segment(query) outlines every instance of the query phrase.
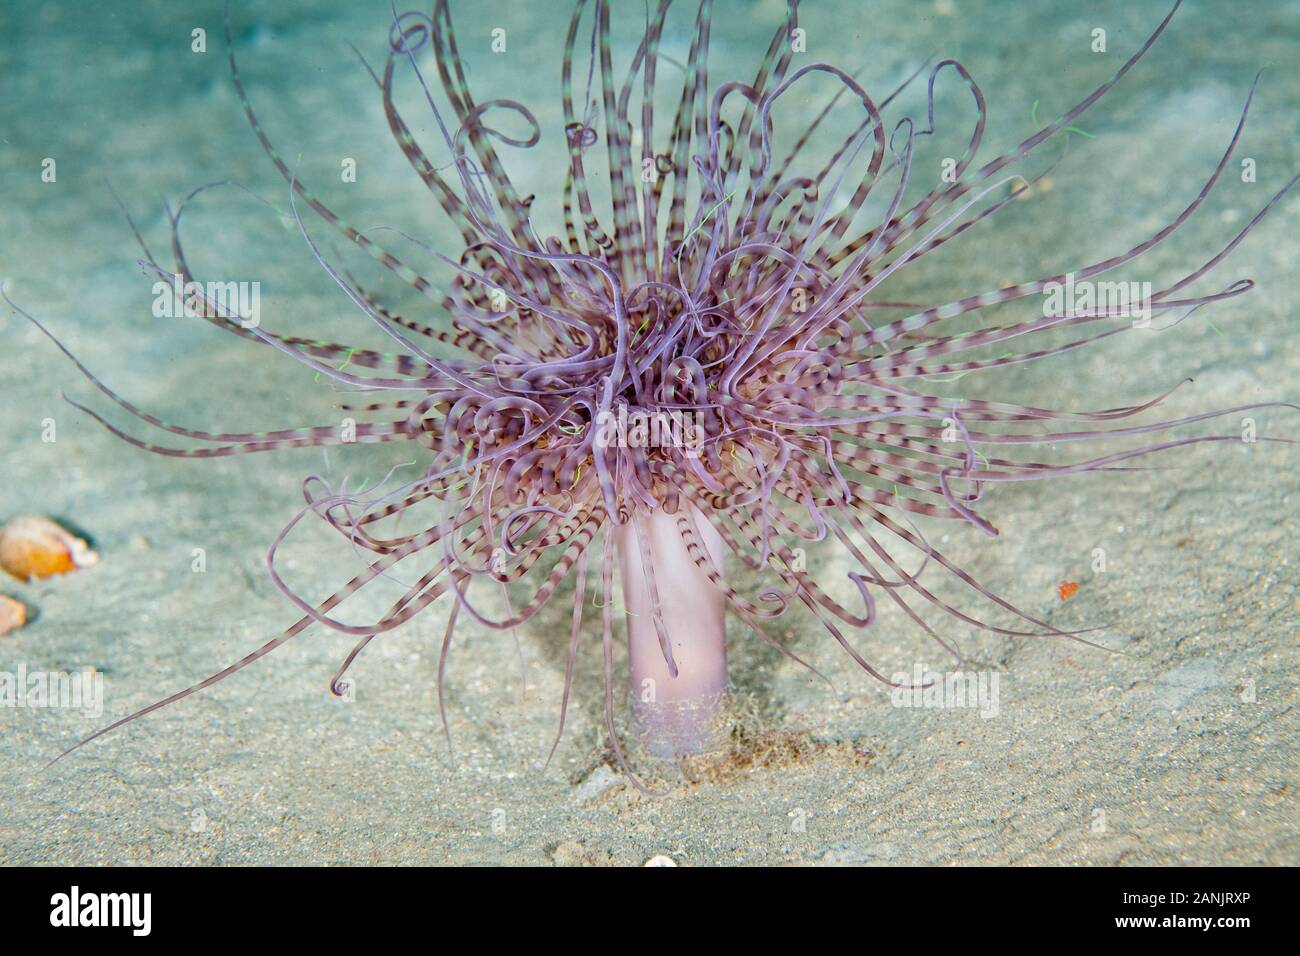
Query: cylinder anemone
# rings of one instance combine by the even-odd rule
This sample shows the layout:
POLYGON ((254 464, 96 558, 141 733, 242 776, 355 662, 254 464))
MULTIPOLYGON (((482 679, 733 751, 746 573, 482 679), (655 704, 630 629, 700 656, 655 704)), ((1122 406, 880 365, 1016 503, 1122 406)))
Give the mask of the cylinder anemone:
MULTIPOLYGON (((1005 154, 976 164, 987 120, 984 94, 963 65, 944 58, 877 100, 847 71, 825 63, 796 64, 794 1, 751 81, 710 82, 711 0, 700 3, 684 64, 660 52, 670 0, 657 3, 629 63, 615 69, 608 2, 577 0, 564 42, 561 128, 545 128, 522 101, 472 98, 445 0, 432 13, 395 16, 382 70, 371 70, 395 142, 464 243, 458 256, 434 254, 455 276, 446 290, 331 211, 276 153, 240 82, 227 21, 231 74, 255 134, 286 181, 294 219, 320 265, 363 315, 398 346, 391 354, 252 328, 195 287, 189 306, 218 328, 279 351, 367 399, 342 406, 365 421, 264 433, 211 433, 169 425, 94 382, 130 414, 199 445, 169 448, 141 439, 85 409, 126 441, 159 454, 198 458, 347 443, 409 442, 421 449, 419 478, 367 495, 307 478, 305 507, 276 538, 267 560, 274 581, 303 614, 289 630, 209 679, 107 727, 101 733, 224 679, 316 623, 358 640, 332 687, 364 646, 448 596, 439 678, 461 614, 497 630, 525 625, 572 578, 573 610, 560 726, 562 732, 588 603, 601 607, 607 729, 616 752, 614 652, 617 565, 629 634, 633 724, 651 754, 676 755, 719 747, 726 720, 726 612, 793 658, 763 627, 801 604, 871 677, 891 683, 849 640, 872 626, 883 599, 961 660, 935 618, 1003 635, 1082 638, 1023 611, 988 589, 926 539, 914 515, 997 531, 979 508, 988 485, 1123 469, 1129 459, 1196 443, 1240 440, 1239 434, 1174 437, 1167 430, 1262 406, 1246 405, 1173 420, 1145 420, 1164 394, 1139 405, 1076 412, 933 394, 933 380, 1063 355, 1132 328, 1131 302, 1039 310, 1047 295, 1135 262, 1192 217, 1228 166, 1251 104, 1201 188, 1167 225, 1134 247, 1078 268, 940 302, 899 302, 884 295, 889 280, 1001 210, 1039 177, 1016 171, 1127 75, 1168 27, 1178 3, 1111 79, 1005 154), (319 517, 367 557, 362 570, 324 602, 309 603, 282 581, 274 562, 280 541, 307 515, 319 517), (424 298, 430 318, 401 317, 327 258, 303 222, 307 208, 424 298), (976 114, 962 158, 934 171, 913 160, 919 141, 934 134, 935 85, 954 80, 976 114), (568 156, 550 197, 520 196, 501 156, 553 142, 568 156), (337 605, 399 567, 413 583, 379 620, 351 625, 333 615, 337 605), (846 607, 812 578, 795 544, 838 541, 856 600, 846 607), (837 85, 833 99, 798 121, 792 144, 777 148, 773 115, 813 76, 837 85), (394 101, 397 71, 415 77, 437 127, 437 149, 425 152, 394 101), (942 599, 925 581, 931 575, 953 575, 978 603, 1014 619, 1002 627, 942 599), (925 77, 927 122, 895 114, 900 92, 925 77), (675 110, 665 123, 655 109, 667 64, 683 76, 675 110), (518 581, 528 599, 495 616, 480 599, 518 581), (1017 301, 1035 304, 1031 317, 991 325, 980 310, 1017 301), (1036 448, 1107 443, 1068 462, 1038 460, 1036 448), (836 149, 814 161, 808 144, 834 117, 836 149), (751 594, 727 584, 727 561, 747 567, 751 594), (563 231, 543 237, 534 224, 545 207, 563 231), (491 117, 526 126, 527 136, 509 135, 491 117), (433 96, 429 55, 446 104, 433 96)), ((1248 292, 1249 279, 1195 296, 1186 289, 1215 269, 1295 182, 1294 177, 1225 246, 1144 301, 1145 314, 1180 314, 1248 292)), ((173 265, 144 260, 163 279, 197 284, 181 249, 178 211, 173 218, 173 265)))

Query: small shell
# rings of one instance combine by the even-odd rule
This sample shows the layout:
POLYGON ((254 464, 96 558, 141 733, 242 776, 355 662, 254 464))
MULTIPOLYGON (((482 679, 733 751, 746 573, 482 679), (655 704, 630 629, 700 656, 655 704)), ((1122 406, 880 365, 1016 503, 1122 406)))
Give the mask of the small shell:
POLYGON ((0 567, 15 577, 24 581, 68 572, 97 563, 98 555, 90 549, 86 542, 74 536, 48 518, 29 516, 12 519, 0 534, 0 567))
POLYGON ((4 636, 24 626, 27 619, 27 609, 22 603, 0 594, 0 636, 4 636))

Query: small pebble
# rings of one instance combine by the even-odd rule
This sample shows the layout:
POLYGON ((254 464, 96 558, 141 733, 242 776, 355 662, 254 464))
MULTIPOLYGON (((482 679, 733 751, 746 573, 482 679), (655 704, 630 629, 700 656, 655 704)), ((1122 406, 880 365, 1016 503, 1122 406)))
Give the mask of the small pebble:
POLYGON ((19 580, 27 581, 65 573, 95 564, 100 559, 85 541, 73 535, 48 518, 33 516, 13 518, 0 533, 0 567, 19 580))
POLYGON ((4 636, 24 626, 27 620, 27 610, 24 604, 6 596, 0 594, 0 636, 4 636))
POLYGON ((676 867, 678 864, 670 857, 661 854, 650 857, 643 865, 645 867, 676 867))
POLYGON ((594 800, 611 788, 621 783, 623 778, 609 766, 602 763, 575 788, 573 796, 576 802, 585 802, 594 800))

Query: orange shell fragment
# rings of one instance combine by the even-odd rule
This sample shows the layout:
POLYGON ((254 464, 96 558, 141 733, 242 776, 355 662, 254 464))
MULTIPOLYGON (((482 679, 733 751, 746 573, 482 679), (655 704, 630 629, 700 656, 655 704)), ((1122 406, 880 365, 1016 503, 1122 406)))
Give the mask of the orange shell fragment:
POLYGON ((0 594, 0 637, 5 635, 24 626, 27 620, 27 610, 24 604, 6 596, 0 594))
POLYGON ((98 556, 85 541, 73 535, 48 518, 28 516, 12 519, 0 534, 0 567, 15 577, 24 581, 66 573, 98 563, 98 556))
POLYGON ((1057 591, 1058 595, 1062 601, 1067 600, 1075 595, 1079 589, 1079 584, 1074 581, 1063 581, 1058 586, 1057 591))

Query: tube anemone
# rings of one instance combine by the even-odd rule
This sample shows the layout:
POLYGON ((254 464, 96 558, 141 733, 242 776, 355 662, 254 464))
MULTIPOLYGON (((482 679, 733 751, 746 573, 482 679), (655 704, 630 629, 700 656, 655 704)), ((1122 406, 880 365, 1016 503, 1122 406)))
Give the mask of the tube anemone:
MULTIPOLYGON (((650 753, 660 758, 705 753, 719 749, 725 741, 728 682, 726 650, 725 601, 721 590, 693 558, 673 516, 657 509, 619 526, 615 532, 628 631, 629 683, 633 728, 650 753)), ((700 530, 700 546, 715 570, 723 565, 723 540, 691 505, 686 513, 700 530)))
POLYGON ((1249 279, 1197 294, 1188 288, 1212 273, 1297 181, 1292 177, 1238 234, 1136 304, 1060 296, 1138 260, 1192 217, 1227 169, 1249 112, 1253 86, 1230 142, 1166 225, 1136 245, 1091 263, 944 301, 899 302, 890 282, 943 245, 987 221, 1044 174, 1019 170, 1123 79, 1169 27, 1178 3, 1110 79, 1007 152, 977 165, 985 129, 986 99, 968 70, 949 58, 914 74, 926 77, 926 123, 898 112, 902 87, 878 99, 845 70, 827 63, 795 64, 798 5, 792 1, 752 80, 709 81, 712 0, 700 2, 684 65, 660 52, 670 0, 659 1, 630 60, 617 69, 610 43, 611 4, 577 0, 565 39, 561 87, 563 126, 543 126, 522 101, 472 98, 446 2, 393 18, 384 65, 371 70, 395 144, 463 242, 459 255, 436 255, 455 275, 443 289, 370 235, 353 228, 305 186, 275 150, 241 83, 227 21, 231 76, 255 135, 286 182, 292 216, 323 272, 394 348, 388 353, 253 328, 206 295, 183 255, 180 208, 172 218, 173 263, 143 260, 162 280, 184 282, 192 312, 224 331, 287 356, 363 397, 344 402, 345 423, 258 433, 211 433, 172 425, 136 407, 79 366, 104 394, 142 422, 196 444, 156 445, 81 407, 126 441, 160 455, 200 458, 349 443, 408 443, 418 449, 419 475, 364 495, 308 477, 303 510, 276 537, 267 560, 272 578, 302 615, 287 631, 214 676, 103 729, 96 736, 230 676, 316 623, 357 641, 332 687, 364 647, 441 600, 448 612, 437 689, 459 620, 510 630, 529 622, 570 579, 575 593, 559 730, 562 734, 588 605, 601 607, 607 731, 621 762, 615 689, 616 565, 628 633, 633 726, 652 755, 704 752, 725 741, 727 614, 794 659, 763 627, 796 604, 811 613, 866 673, 896 688, 855 646, 884 600, 961 661, 944 621, 1003 635, 1084 639, 1021 610, 977 581, 927 539, 916 517, 998 533, 982 502, 990 486, 1125 469, 1134 458, 1199 443, 1240 441, 1239 434, 1169 434, 1173 430, 1267 406, 1253 404, 1154 422, 1148 414, 1168 393, 1138 404, 1075 412, 941 394, 934 381, 976 372, 995 397, 999 370, 1084 349, 1134 327, 1132 309, 1171 320, 1249 291, 1249 279), (279 543, 308 515, 321 519, 367 560, 349 582, 321 603, 303 599, 277 573, 279 543), (308 225, 309 212, 423 298, 429 316, 401 316, 326 257, 308 225), (915 161, 919 141, 935 135, 935 89, 953 79, 976 113, 960 158, 938 174, 915 161), (501 157, 547 141, 564 151, 551 195, 520 196, 501 157), (808 572, 795 545, 834 541, 850 564, 851 606, 836 599, 808 572), (407 590, 379 619, 351 624, 336 609, 380 576, 402 581, 407 590), (778 147, 774 112, 791 107, 790 90, 816 80, 839 87, 822 111, 798 115, 794 142, 778 147), (398 71, 413 78, 435 122, 433 145, 419 143, 393 97, 398 71), (972 604, 1005 617, 1002 625, 942 599, 929 582, 945 574, 962 583, 972 604), (668 64, 684 74, 668 121, 655 109, 668 64), (813 159, 809 141, 835 124, 840 148, 813 159), (1013 302, 1031 306, 1028 317, 995 322, 983 310, 1013 302), (727 561, 759 578, 753 594, 728 584, 727 561), (1084 449, 1063 460, 1043 448, 1084 449))

